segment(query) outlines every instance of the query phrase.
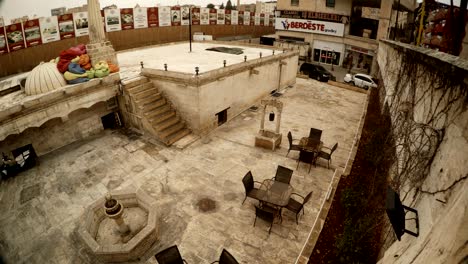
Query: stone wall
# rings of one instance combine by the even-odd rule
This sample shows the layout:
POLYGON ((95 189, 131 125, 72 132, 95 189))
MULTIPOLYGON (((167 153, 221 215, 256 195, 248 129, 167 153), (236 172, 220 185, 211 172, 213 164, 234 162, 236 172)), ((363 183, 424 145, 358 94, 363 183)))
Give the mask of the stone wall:
MULTIPOLYGON (((89 42, 88 36, 85 36, 52 42, 5 54, 0 56, 0 77, 6 76, 31 70, 42 61, 49 61, 59 55, 60 51, 64 50, 81 43, 85 44, 89 42)), ((178 27, 161 27, 141 29, 127 30, 111 32, 106 33, 108 40, 110 40, 115 50, 118 51, 158 44, 188 40, 189 33, 187 25, 178 27)), ((274 27, 226 25, 194 25, 191 32, 202 32, 206 35, 212 35, 214 38, 232 36, 249 35, 253 38, 274 33, 274 27)))
MULTIPOLYGON (((467 107, 468 89, 468 62, 457 57, 435 51, 389 41, 381 41, 379 46, 378 61, 383 82, 382 93, 385 97, 382 102, 387 108, 392 120, 392 125, 396 131, 393 136, 396 144, 400 144, 396 149, 398 158, 390 179, 392 183, 400 183, 399 189, 403 204, 418 210, 419 216, 419 237, 414 237, 408 234, 403 235, 401 241, 395 241, 385 252, 379 263, 461 263, 466 260, 467 253, 466 242, 468 236, 467 221, 468 197, 467 193, 468 161, 468 112, 467 107), (409 168, 402 161, 424 160, 413 156, 432 156, 427 162, 419 165, 419 170, 414 170, 410 175, 403 172, 409 168), (422 149, 420 143, 428 132, 440 134, 438 144, 431 143, 432 137, 422 149), (410 148, 404 149, 405 143, 402 132, 406 129, 420 127, 408 135, 410 148), (427 171, 420 172, 427 166, 427 171), (423 177, 415 179, 418 174, 423 177)), ((407 229, 415 231, 414 221, 407 221, 407 229)), ((386 235, 394 237, 392 229, 386 235)), ((406 218, 414 217, 408 214, 406 218)))
POLYGON ((27 144, 32 144, 38 155, 42 155, 69 144, 96 134, 103 130, 103 126, 100 118, 112 111, 108 110, 106 102, 100 102, 86 109, 79 109, 69 114, 67 118, 55 118, 48 121, 39 127, 28 128, 20 134, 9 135, 0 145, 0 152, 7 153, 14 149, 27 144))

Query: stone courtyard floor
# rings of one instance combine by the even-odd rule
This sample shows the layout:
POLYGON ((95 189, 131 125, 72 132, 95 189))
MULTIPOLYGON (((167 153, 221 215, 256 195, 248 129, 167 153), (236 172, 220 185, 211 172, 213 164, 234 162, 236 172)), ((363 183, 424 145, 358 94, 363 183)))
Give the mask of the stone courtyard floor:
MULTIPOLYGON (((260 126, 261 108, 256 111, 247 110, 211 133, 182 149, 175 147, 168 148, 144 137, 121 130, 105 131, 84 141, 78 142, 41 157, 39 166, 0 183, 0 251, 6 263, 99 263, 88 252, 79 239, 76 230, 85 207, 111 190, 130 188, 141 188, 158 202, 160 241, 154 246, 152 254, 177 243, 184 259, 191 263, 210 263, 218 258, 223 248, 231 252, 240 263, 294 263, 304 244, 324 199, 335 167, 344 167, 358 125, 366 95, 311 80, 298 79, 295 86, 284 91, 284 95, 278 98, 284 103, 281 125, 283 136, 281 147, 274 152, 254 147, 254 138, 260 126), (254 200, 249 198, 242 204, 245 194, 241 179, 250 169, 256 181, 272 178, 279 164, 294 169, 291 183, 295 192, 304 195, 313 190, 312 200, 305 206, 305 215, 301 216, 296 226, 294 213, 283 210, 283 221, 273 225, 272 232, 268 236, 268 225, 260 219, 253 228, 255 215, 254 200), (323 129, 322 140, 328 147, 338 141, 339 146, 333 157, 333 168, 327 169, 325 160, 319 160, 317 166, 308 173, 309 165, 302 163, 296 171, 298 153, 293 151, 286 157, 288 147, 287 132, 291 131, 295 139, 308 135, 310 127, 323 129), (208 210, 200 210, 199 201, 207 197, 216 203, 208 210)), ((142 263, 156 263, 156 259, 152 258, 142 263)), ((267 122, 266 127, 274 128, 274 122, 267 122)))

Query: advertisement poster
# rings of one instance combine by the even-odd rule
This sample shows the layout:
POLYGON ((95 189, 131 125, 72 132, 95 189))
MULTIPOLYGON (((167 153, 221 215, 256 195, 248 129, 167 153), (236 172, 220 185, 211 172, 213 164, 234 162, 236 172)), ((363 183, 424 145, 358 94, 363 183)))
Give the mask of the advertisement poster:
POLYGON ((250 25, 251 15, 249 11, 244 11, 244 25, 250 25))
POLYGON ((275 23, 274 19, 274 15, 272 14, 270 14, 269 17, 269 26, 273 27, 275 23))
POLYGON ((200 13, 200 24, 203 25, 209 25, 210 23, 209 17, 210 15, 210 9, 208 8, 201 8, 200 13))
MULTIPOLYGON (((250 15, 250 25, 256 25, 256 18, 257 16, 255 12, 251 12, 250 15)), ((258 25, 259 23, 259 18, 258 20, 258 25)))
POLYGON ((82 36, 87 35, 89 34, 88 23, 88 16, 87 12, 76 12, 78 13, 73 13, 73 17, 75 30, 75 35, 78 36, 82 36))
POLYGON ((184 6, 180 8, 181 12, 181 25, 189 25, 190 21, 190 8, 188 6, 184 6))
POLYGON ((18 50, 25 48, 25 44, 24 40, 22 27, 21 23, 17 23, 15 24, 9 25, 5 27, 6 31, 6 35, 8 44, 8 47, 10 52, 18 50))
POLYGON ((238 14, 238 24, 240 25, 244 25, 244 11, 239 11, 238 14))
POLYGON ((5 28, 2 26, 0 26, 0 55, 5 54, 8 52, 7 44, 6 43, 5 28))
POLYGON ((148 26, 148 8, 144 7, 138 7, 133 9, 134 23, 134 28, 147 28, 148 26))
POLYGON ((159 25, 160 27, 165 26, 170 26, 171 24, 171 8, 169 7, 159 7, 159 25))
POLYGON ((60 38, 63 39, 71 38, 75 36, 75 30, 73 22, 73 18, 72 14, 65 14, 58 16, 58 20, 59 28, 60 38))
POLYGON ((217 24, 220 25, 224 25, 225 23, 225 10, 223 9, 218 9, 217 12, 217 24))
POLYGON ((231 24, 234 25, 238 25, 238 11, 236 10, 231 10, 231 24))
POLYGON ((113 8, 111 9, 106 9, 104 10, 105 18, 105 27, 107 32, 117 31, 122 29, 120 15, 120 9, 113 8))
POLYGON ((156 27, 160 26, 160 11, 158 8, 158 7, 147 8, 147 14, 148 22, 147 20, 148 27, 156 27))
POLYGON ((39 19, 35 19, 31 20, 25 21, 23 25, 26 47, 29 47, 41 44, 42 43, 41 38, 41 33, 39 25, 39 19))
POLYGON ((200 25, 200 8, 192 8, 192 25, 200 25))
POLYGON ((209 24, 212 25, 216 25, 217 17, 217 10, 215 9, 210 9, 209 12, 210 12, 209 15, 209 21, 210 19, 209 24))
POLYGON ((172 6, 174 7, 171 7, 171 12, 170 10, 171 18, 171 22, 172 26, 180 26, 181 24, 181 12, 180 7, 176 6, 172 6))
POLYGON ((134 29, 134 21, 133 8, 123 8, 121 9, 120 10, 120 14, 121 20, 122 30, 125 30, 134 29))
MULTIPOLYGON (((260 14, 259 22, 261 26, 265 26, 265 14, 261 13, 263 14, 260 14)), ((268 25, 268 22, 267 23, 268 25)))
POLYGON ((231 25, 231 12, 232 14, 231 10, 225 10, 225 25, 231 25))
POLYGON ((52 16, 50 17, 44 17, 39 19, 39 24, 41 32, 42 38, 42 43, 47 43, 60 40, 60 34, 58 24, 58 20, 56 16, 52 16))

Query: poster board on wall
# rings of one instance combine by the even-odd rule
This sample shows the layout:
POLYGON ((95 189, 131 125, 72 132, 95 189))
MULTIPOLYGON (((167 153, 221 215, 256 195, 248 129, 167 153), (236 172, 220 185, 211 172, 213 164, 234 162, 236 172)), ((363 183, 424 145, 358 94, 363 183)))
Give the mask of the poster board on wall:
POLYGON ((244 11, 239 11, 238 14, 238 24, 240 25, 244 25, 244 20, 245 18, 244 19, 245 14, 244 16, 244 11))
POLYGON ((39 21, 42 39, 42 43, 47 43, 60 40, 60 34, 58 24, 58 20, 56 16, 53 16, 49 17, 40 18, 39 21))
POLYGON ((231 24, 234 25, 238 25, 238 11, 236 10, 231 10, 231 24))
POLYGON ((212 25, 216 25, 217 19, 217 10, 215 9, 210 9, 209 12, 209 21, 210 19, 209 24, 212 25))
POLYGON ((192 25, 200 25, 200 8, 192 8, 192 25))
POLYGON ((148 26, 148 8, 144 7, 138 7, 133 9, 134 23, 134 28, 147 28, 148 26))
POLYGON ((86 12, 75 12, 77 13, 73 13, 74 26, 75 30, 75 35, 78 36, 82 36, 87 35, 89 34, 88 21, 88 13, 86 12))
POLYGON ((171 24, 171 8, 169 7, 160 7, 158 8, 159 14, 159 26, 161 27, 166 26, 170 26, 171 24))
POLYGON ((210 18, 209 20, 210 14, 210 9, 208 8, 201 8, 200 13, 200 24, 203 25, 209 25, 210 23, 210 18))
MULTIPOLYGON (((255 24, 256 20, 256 14, 255 12, 251 12, 250 15, 250 25, 257 25, 255 24)), ((259 20, 258 21, 259 23, 259 20)))
POLYGON ((259 22, 261 26, 265 26, 265 14, 261 13, 260 16, 259 20, 261 20, 259 22))
POLYGON ((190 8, 187 6, 182 6, 180 10, 181 10, 181 25, 189 25, 190 21, 190 8))
POLYGON ((5 28, 2 26, 0 26, 0 55, 8 53, 7 41, 5 32, 5 28))
POLYGON ((21 23, 15 23, 17 24, 12 24, 5 27, 8 46, 9 52, 11 52, 25 48, 25 44, 23 32, 22 25, 21 23))
POLYGON ((122 28, 122 30, 125 30, 134 29, 134 19, 133 8, 123 8, 121 9, 120 10, 120 16, 122 28))
POLYGON ((181 11, 180 7, 176 6, 172 6, 174 7, 171 7, 171 25, 174 26, 180 26, 181 24, 181 11))
POLYGON ((225 10, 225 25, 231 25, 232 15, 232 14, 231 10, 225 10))
POLYGON ((250 25, 250 23, 251 15, 249 11, 244 11, 244 25, 250 25))
POLYGON ((110 9, 106 9, 104 10, 105 24, 106 31, 109 32, 118 31, 122 29, 121 21, 120 16, 120 9, 114 8, 110 9))
POLYGON ((73 20, 73 15, 71 14, 65 14, 58 16, 58 20, 59 28, 60 39, 64 39, 71 38, 75 37, 75 30, 73 20))
POLYGON ((41 33, 41 31, 39 25, 39 19, 34 19, 26 21, 25 21, 23 25, 26 47, 30 47, 42 44, 41 33))
POLYGON ((223 9, 218 9, 217 12, 217 24, 220 25, 224 25, 225 23, 225 10, 223 9))
POLYGON ((152 7, 147 9, 147 15, 148 19, 147 24, 148 22, 148 27, 156 27, 160 26, 160 11, 158 7, 152 7))

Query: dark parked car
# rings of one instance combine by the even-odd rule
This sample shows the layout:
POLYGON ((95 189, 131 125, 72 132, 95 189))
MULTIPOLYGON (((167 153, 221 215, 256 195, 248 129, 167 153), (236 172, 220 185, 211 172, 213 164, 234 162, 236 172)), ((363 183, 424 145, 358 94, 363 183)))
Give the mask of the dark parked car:
POLYGON ((300 72, 307 75, 311 78, 321 81, 327 82, 329 79, 334 81, 335 79, 336 81, 336 77, 334 76, 324 68, 322 66, 309 63, 303 63, 300 68, 300 72))

